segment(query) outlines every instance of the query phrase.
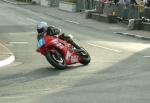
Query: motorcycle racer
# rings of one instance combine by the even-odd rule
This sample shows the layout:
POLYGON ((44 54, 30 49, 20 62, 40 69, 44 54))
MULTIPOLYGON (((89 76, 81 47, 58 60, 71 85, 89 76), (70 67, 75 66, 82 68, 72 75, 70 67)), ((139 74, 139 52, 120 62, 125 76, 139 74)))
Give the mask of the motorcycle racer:
POLYGON ((52 26, 47 26, 49 25, 45 22, 39 22, 37 25, 37 30, 38 34, 37 37, 38 41, 37 43, 37 47, 36 51, 40 53, 41 54, 46 57, 47 61, 54 67, 61 70, 65 69, 70 65, 74 64, 79 63, 83 65, 88 65, 90 63, 91 59, 91 58, 88 52, 82 47, 81 47, 75 43, 71 37, 71 36, 63 34, 61 34, 59 29, 52 26))
POLYGON ((60 34, 60 30, 57 28, 52 26, 48 26, 47 22, 41 21, 43 22, 39 22, 37 25, 37 31, 38 35, 37 38, 38 40, 45 35, 54 36, 54 35, 58 35, 58 38, 62 40, 66 41, 72 45, 77 49, 77 52, 80 52, 81 50, 79 46, 72 40, 70 36, 63 34, 65 33, 60 34))

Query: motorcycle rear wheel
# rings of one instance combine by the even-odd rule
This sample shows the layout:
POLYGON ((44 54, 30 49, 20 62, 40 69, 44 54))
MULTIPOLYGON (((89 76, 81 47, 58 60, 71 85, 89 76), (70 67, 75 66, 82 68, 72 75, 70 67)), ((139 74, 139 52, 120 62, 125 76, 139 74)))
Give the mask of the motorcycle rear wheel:
POLYGON ((64 58, 60 52, 61 51, 55 50, 55 52, 53 53, 49 52, 45 54, 47 55, 45 55, 48 62, 57 69, 61 70, 66 69, 67 66, 64 58))

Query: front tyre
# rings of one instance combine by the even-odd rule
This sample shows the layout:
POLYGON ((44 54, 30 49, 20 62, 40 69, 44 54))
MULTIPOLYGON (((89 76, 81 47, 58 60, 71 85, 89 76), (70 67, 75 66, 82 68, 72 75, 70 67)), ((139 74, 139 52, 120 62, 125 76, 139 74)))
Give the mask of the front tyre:
POLYGON ((80 54, 80 63, 84 65, 88 65, 90 63, 91 59, 91 58, 88 52, 82 47, 81 48, 82 50, 80 54))
POLYGON ((62 55, 58 50, 55 50, 55 52, 47 52, 46 55, 45 55, 48 62, 57 69, 61 69, 60 70, 66 69, 67 66, 63 56, 62 55))

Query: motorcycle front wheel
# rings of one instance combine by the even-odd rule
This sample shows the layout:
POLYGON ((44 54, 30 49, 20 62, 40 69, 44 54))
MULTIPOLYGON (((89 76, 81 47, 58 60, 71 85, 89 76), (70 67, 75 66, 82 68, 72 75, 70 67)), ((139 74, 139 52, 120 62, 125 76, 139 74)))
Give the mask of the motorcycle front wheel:
POLYGON ((60 52, 61 51, 55 50, 55 52, 47 52, 46 55, 45 55, 48 62, 57 69, 64 70, 62 69, 66 69, 67 66, 64 58, 60 52))
POLYGON ((91 58, 88 52, 82 47, 81 46, 82 52, 81 50, 80 56, 81 60, 80 58, 80 63, 84 65, 88 65, 90 63, 91 59, 91 58))

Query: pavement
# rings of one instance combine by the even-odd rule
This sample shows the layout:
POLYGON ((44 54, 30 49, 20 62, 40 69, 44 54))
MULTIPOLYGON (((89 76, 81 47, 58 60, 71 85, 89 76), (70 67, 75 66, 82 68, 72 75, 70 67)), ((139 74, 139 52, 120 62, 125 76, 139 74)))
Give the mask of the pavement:
MULTIPOLYGON (((2 0, 8 3, 14 4, 15 5, 19 5, 21 7, 31 10, 35 12, 42 13, 49 16, 53 17, 57 19, 65 21, 79 25, 85 26, 91 28, 98 30, 108 30, 106 29, 105 28, 105 27, 112 25, 112 26, 117 24, 113 24, 101 23, 93 20, 87 19, 85 19, 85 12, 76 13, 68 12, 60 10, 57 8, 51 8, 45 7, 38 5, 29 5, 29 3, 18 2, 14 0, 2 0), (100 28, 100 25, 104 25, 104 28, 102 28, 100 28)), ((113 33, 116 34, 122 35, 129 36, 140 39, 149 40, 150 40, 150 32, 141 30, 129 30, 128 31, 127 26, 118 25, 118 27, 122 27, 124 29, 119 29, 118 31, 117 28, 115 32, 114 33, 115 28, 113 29, 113 33)), ((12 54, 5 46, 0 43, 0 63, 1 63, 5 60, 11 56, 12 56, 12 54)), ((14 59, 10 60, 13 61, 13 60, 14 59)))
POLYGON ((6 66, 7 65, 11 63, 15 60, 15 57, 11 51, 6 47, 2 44, 0 42, 0 67, 6 66))
POLYGON ((4 45, 0 43, 0 61, 10 56, 10 52, 4 45))
POLYGON ((30 3, 18 2, 15 0, 3 0, 1 1, 5 1, 5 2, 17 5, 23 5, 30 4, 30 3))

